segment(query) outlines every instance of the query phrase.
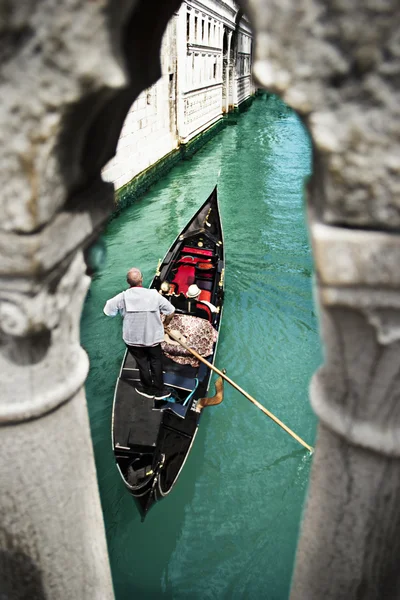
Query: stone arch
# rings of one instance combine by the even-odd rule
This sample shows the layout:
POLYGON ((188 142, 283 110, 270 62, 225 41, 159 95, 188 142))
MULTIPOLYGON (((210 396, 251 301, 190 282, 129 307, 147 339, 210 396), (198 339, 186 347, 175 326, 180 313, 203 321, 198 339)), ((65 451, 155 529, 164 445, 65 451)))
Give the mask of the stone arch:
MULTIPOLYGON (((0 408, 3 482, 9 492, 0 499, 0 519, 17 540, 34 572, 41 572, 40 591, 62 597, 79 595, 82 589, 98 590, 103 599, 112 595, 83 389, 88 362, 79 345, 79 316, 88 283, 81 252, 99 232, 112 207, 112 189, 101 181, 100 169, 113 155, 124 116, 137 94, 154 82, 159 73, 158 48, 167 21, 181 1, 156 3, 127 1, 122 8, 111 1, 84 3, 73 12, 66 1, 55 6, 46 0, 25 5, 11 2, 3 12, 2 67, 2 183, 0 245, 4 257, 0 266, 0 368, 3 398, 0 408), (39 360, 17 365, 9 348, 27 343, 34 334, 48 345, 39 360), (61 552, 64 530, 60 523, 71 525, 71 533, 87 552, 87 562, 61 552), (51 543, 45 556, 36 550, 50 537, 39 521, 46 510, 51 517, 51 543), (30 447, 30 471, 21 452, 13 453, 16 438, 21 447, 30 447), (32 492, 50 487, 57 492, 54 502, 32 492), (27 530, 19 517, 26 514, 28 501, 34 531, 27 530), (80 531, 91 527, 90 549, 80 531), (63 569, 54 569, 53 556, 63 562, 63 569), (79 502, 73 500, 76 488, 80 491, 79 502)), ((303 117, 314 141, 314 174, 308 190, 310 225, 327 361, 312 382, 312 403, 322 422, 292 594, 292 598, 325 598, 350 597, 368 590, 369 597, 376 598, 383 589, 396 598, 400 586, 397 565, 399 485, 399 457, 396 386, 399 369, 399 241, 400 205, 397 198, 400 164, 398 119, 399 19, 395 1, 341 3, 274 3, 267 0, 240 0, 240 6, 253 24, 256 40, 254 73, 260 85, 278 94, 303 117)), ((10 540, 0 537, 6 550, 10 540)))

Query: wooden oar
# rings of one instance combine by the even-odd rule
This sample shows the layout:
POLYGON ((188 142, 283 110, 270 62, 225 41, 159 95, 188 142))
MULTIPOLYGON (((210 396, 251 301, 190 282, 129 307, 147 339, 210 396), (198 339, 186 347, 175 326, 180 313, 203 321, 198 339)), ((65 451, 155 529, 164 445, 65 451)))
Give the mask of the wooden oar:
POLYGON ((202 409, 207 406, 212 406, 220 404, 223 400, 223 380, 220 376, 215 383, 215 388, 216 392, 213 397, 207 397, 199 399, 196 405, 196 411, 200 413, 202 409))
POLYGON ((182 335, 176 330, 167 329, 167 332, 171 338, 175 340, 184 348, 199 360, 205 364, 231 385, 262 411, 262 412, 268 416, 284 430, 312 453, 313 451, 313 447, 309 445, 274 415, 269 411, 254 398, 239 386, 222 371, 215 367, 198 353, 187 345, 182 335))

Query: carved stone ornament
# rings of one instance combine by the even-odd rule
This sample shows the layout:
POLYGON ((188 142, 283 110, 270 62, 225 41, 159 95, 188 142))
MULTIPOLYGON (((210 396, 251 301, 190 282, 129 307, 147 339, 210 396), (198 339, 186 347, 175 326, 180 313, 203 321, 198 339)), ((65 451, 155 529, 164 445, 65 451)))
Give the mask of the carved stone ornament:
POLYGON ((0 0, 0 143, 0 439, 3 450, 0 461, 2 492, 0 499, 0 591, 16 600, 47 598, 112 599, 113 592, 86 405, 83 388, 88 369, 88 359, 80 344, 79 325, 83 301, 89 284, 82 253, 99 235, 113 208, 114 187, 102 180, 101 169, 113 157, 125 115, 139 93, 155 82, 160 75, 159 51, 165 26, 180 2, 157 3, 139 0, 76 2, 72 0, 33 0, 29 2, 0 0))
POLYGON ((81 308, 90 280, 84 275, 85 267, 81 253, 77 255, 53 290, 48 286, 33 297, 22 295, 9 295, 0 301, 0 371, 2 375, 2 391, 5 400, 0 404, 0 423, 36 418, 70 399, 84 384, 88 370, 88 359, 79 342, 79 325, 81 308), (14 377, 18 368, 18 378, 14 377))
POLYGON ((350 442, 392 456, 400 456, 400 415, 397 419, 398 392, 400 385, 400 273, 400 238, 392 233, 353 230, 314 223, 311 228, 316 270, 321 306, 321 322, 326 354, 326 363, 313 378, 311 389, 311 398, 313 407, 320 419, 330 428, 350 442))

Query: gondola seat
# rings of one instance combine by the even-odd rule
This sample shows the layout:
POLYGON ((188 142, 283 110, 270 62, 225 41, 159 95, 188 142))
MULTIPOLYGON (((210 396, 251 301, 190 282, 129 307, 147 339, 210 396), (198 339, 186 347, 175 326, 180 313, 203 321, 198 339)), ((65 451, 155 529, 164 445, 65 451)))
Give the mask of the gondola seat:
POLYGON ((211 258, 200 257, 188 255, 184 255, 175 263, 178 264, 191 264, 196 266, 201 270, 208 270, 213 268, 211 258), (207 267, 200 267, 200 265, 207 265, 207 267))
POLYGON ((197 277, 195 282, 197 286, 198 287, 202 290, 208 290, 208 291, 212 290, 213 282, 211 281, 207 281, 203 279, 197 279, 197 277))
POLYGON ((185 252, 201 256, 213 256, 213 252, 211 250, 198 248, 199 247, 192 247, 186 246, 183 248, 183 252, 185 252))
POLYGON ((205 319, 206 319, 210 322, 212 322, 212 315, 211 311, 209 307, 200 303, 198 303, 196 307, 195 314, 195 316, 205 319))
POLYGON ((200 294, 198 299, 201 301, 204 300, 210 302, 211 302, 211 292, 203 289, 200 294))
POLYGON ((190 264, 181 264, 178 269, 172 282, 176 285, 177 293, 186 293, 189 286, 193 284, 195 280, 195 266, 190 264))

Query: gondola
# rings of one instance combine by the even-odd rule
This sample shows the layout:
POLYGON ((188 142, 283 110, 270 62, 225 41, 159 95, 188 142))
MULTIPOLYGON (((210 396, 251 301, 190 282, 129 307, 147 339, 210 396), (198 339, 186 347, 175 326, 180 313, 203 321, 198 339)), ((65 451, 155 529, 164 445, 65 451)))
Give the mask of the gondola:
MULTIPOLYGON (((136 392, 135 387, 139 380, 139 374, 134 358, 126 351, 115 388, 112 421, 112 444, 117 467, 125 485, 135 500, 143 520, 150 508, 171 492, 178 479, 195 439, 203 406, 221 401, 221 391, 207 403, 207 396, 212 370, 204 363, 171 354, 164 348, 163 355, 164 383, 171 389, 172 396, 167 401, 161 402, 143 397, 136 392)), ((210 364, 214 364, 223 310, 224 292, 224 251, 223 234, 217 196, 217 186, 178 236, 159 265, 150 287, 157 289, 175 306, 175 315, 170 327, 174 328, 174 320, 193 323, 211 333, 206 358, 210 364), (195 284, 202 290, 196 302, 187 297, 189 286, 195 284)))

